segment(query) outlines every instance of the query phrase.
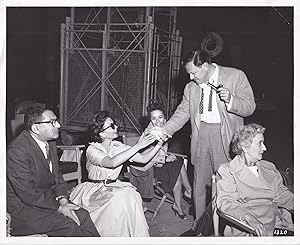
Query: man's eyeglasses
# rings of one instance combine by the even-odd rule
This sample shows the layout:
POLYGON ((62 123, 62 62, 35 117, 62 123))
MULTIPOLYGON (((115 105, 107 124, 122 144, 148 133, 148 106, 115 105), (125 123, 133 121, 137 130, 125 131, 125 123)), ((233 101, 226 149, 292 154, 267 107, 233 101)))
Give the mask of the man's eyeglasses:
POLYGON ((112 123, 108 126, 100 131, 101 132, 102 132, 111 127, 113 130, 115 129, 117 125, 113 122, 114 123, 112 123))
POLYGON ((56 119, 54 119, 52 120, 46 121, 36 122, 33 124, 40 124, 47 123, 51 123, 52 126, 55 127, 57 122, 58 123, 60 122, 56 119))

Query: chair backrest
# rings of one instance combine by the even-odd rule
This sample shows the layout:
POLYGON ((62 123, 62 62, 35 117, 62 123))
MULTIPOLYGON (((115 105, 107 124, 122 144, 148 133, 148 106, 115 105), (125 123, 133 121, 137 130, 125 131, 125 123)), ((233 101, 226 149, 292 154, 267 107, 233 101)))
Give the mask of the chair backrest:
POLYGON ((22 133, 21 132, 24 128, 24 114, 17 114, 14 119, 11 120, 11 134, 12 138, 15 138, 18 134, 22 133))
POLYGON ((71 148, 66 148, 64 149, 62 154, 60 158, 60 161, 67 161, 74 162, 78 162, 80 161, 83 150, 80 150, 79 146, 78 148, 71 146, 69 147, 71 148))
POLYGON ((59 162, 61 171, 65 180, 65 181, 76 180, 78 184, 80 184, 82 180, 81 155, 82 157, 83 150, 85 147, 85 145, 67 145, 69 146, 62 145, 58 145, 57 148, 62 150, 63 152, 60 158, 59 162), (75 168, 73 171, 73 166, 75 163, 75 168))
POLYGON ((27 110, 35 101, 31 100, 27 101, 23 101, 16 105, 14 112, 15 116, 11 121, 11 134, 12 138, 15 138, 24 128, 24 116, 27 110))
POLYGON ((294 181, 293 177, 294 177, 293 173, 293 169, 289 168, 284 169, 286 170, 281 170, 279 171, 281 175, 283 180, 283 184, 287 187, 288 187, 290 191, 294 193, 294 181))
POLYGON ((127 145, 131 146, 135 145, 138 141, 140 137, 140 135, 136 134, 122 133, 121 135, 123 143, 127 145))

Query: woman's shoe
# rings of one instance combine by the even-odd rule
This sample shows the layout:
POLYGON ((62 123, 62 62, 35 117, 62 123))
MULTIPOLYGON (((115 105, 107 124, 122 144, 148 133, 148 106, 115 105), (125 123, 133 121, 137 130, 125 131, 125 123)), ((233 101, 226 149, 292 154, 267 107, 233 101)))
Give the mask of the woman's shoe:
POLYGON ((191 193, 193 192, 185 190, 184 192, 184 196, 189 199, 193 198, 192 197, 192 194, 191 193))
POLYGON ((184 220, 188 220, 188 216, 183 213, 184 214, 180 214, 178 210, 173 206, 171 207, 175 215, 177 214, 178 215, 180 219, 184 220))

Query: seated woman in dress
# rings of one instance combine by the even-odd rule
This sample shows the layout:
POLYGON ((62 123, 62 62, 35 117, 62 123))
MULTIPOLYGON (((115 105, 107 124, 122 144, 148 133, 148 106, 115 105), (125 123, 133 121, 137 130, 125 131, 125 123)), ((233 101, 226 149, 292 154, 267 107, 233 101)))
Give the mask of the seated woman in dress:
MULTIPOLYGON (((255 229, 256 233, 260 236, 272 236, 274 227, 288 228, 289 226, 293 226, 291 215, 287 210, 294 210, 294 195, 283 183, 281 175, 274 164, 262 159, 262 155, 266 148, 264 144, 264 133, 265 129, 260 125, 254 123, 243 126, 234 134, 232 142, 232 149, 236 156, 232 161, 221 165, 218 170, 218 175, 220 178, 217 182, 217 206, 221 211, 245 222, 255 229)), ((226 225, 224 235, 231 236, 244 236, 248 234, 226 225)))
POLYGON ((136 162, 145 163, 149 161, 156 153, 160 148, 162 144, 161 142, 156 143, 153 150, 143 155, 137 152, 155 142, 155 137, 150 134, 147 135, 143 134, 135 145, 131 147, 113 139, 118 138, 117 126, 114 121, 105 110, 95 113, 88 126, 92 141, 89 145, 86 153, 87 161, 86 166, 87 168, 89 181, 81 184, 77 185, 70 195, 70 198, 72 202, 88 210, 93 221, 100 235, 106 237, 136 237, 149 236, 148 227, 144 214, 142 204, 142 199, 134 186, 128 182, 123 182, 117 179, 124 163, 128 160, 132 160, 136 162))
MULTIPOLYGON (((130 180, 133 185, 135 185, 143 198, 151 199, 154 195, 153 184, 153 176, 159 180, 165 192, 170 193, 173 191, 174 199, 174 203, 171 209, 182 219, 186 220, 189 218, 185 214, 181 206, 181 200, 182 184, 185 189, 184 195, 191 200, 191 195, 192 189, 188 179, 187 172, 183 163, 183 159, 171 154, 167 154, 168 144, 164 142, 164 144, 151 161, 145 166, 137 166, 131 165, 131 173, 130 180)), ((154 102, 147 107, 147 111, 150 118, 150 124, 152 124, 153 128, 152 134, 155 134, 156 128, 159 135, 162 131, 159 130, 166 121, 164 113, 164 108, 161 104, 154 102)), ((149 127, 144 131, 146 132, 151 127, 149 127)))

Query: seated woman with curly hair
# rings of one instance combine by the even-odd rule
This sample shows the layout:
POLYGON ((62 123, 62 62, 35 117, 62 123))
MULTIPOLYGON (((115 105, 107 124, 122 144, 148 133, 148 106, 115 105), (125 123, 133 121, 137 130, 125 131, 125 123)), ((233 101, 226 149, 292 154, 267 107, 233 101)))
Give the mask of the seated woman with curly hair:
POLYGON ((114 121, 109 115, 107 111, 100 111, 95 113, 88 126, 92 142, 90 142, 86 153, 87 161, 86 165, 88 173, 88 181, 78 185, 70 194, 70 198, 72 202, 87 209, 100 235, 105 237, 136 237, 149 236, 148 227, 144 214, 140 195, 132 184, 117 179, 121 171, 123 164, 128 160, 141 163, 147 163, 156 153, 160 148, 162 144, 161 142, 156 143, 154 148, 146 154, 137 153, 142 149, 155 142, 155 137, 150 134, 147 135, 143 134, 135 145, 131 147, 115 140, 118 137, 117 126, 114 121))
MULTIPOLYGON (((265 128, 258 124, 253 123, 241 127, 234 135, 232 141, 232 150, 236 155, 232 161, 219 165, 218 174, 220 178, 217 182, 217 206, 221 211, 238 219, 253 227, 258 236, 273 236, 274 228, 282 229, 293 230, 293 223, 291 213, 286 210, 294 211, 294 195, 284 184, 280 173, 274 164, 262 159, 262 155, 266 149, 264 142, 264 135, 265 128)), ((227 226, 225 228, 224 235, 229 236, 247 236, 248 234, 233 227, 227 226)))

